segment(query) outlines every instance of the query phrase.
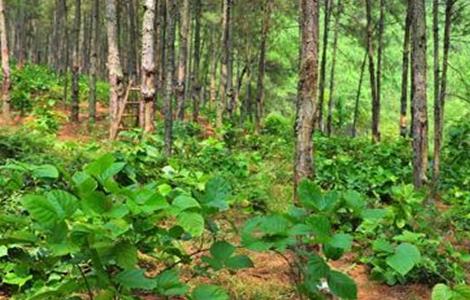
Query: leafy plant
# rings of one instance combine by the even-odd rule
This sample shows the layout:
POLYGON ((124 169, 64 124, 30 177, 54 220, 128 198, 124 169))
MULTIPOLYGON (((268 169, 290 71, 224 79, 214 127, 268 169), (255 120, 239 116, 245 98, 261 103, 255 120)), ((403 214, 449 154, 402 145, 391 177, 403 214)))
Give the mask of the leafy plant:
MULTIPOLYGON (((31 226, 24 228, 25 222, 18 222, 21 216, 9 215, 1 219, 10 225, 0 238, 2 284, 15 288, 19 298, 24 296, 30 299, 56 299, 79 293, 97 294, 101 297, 127 297, 139 290, 151 291, 163 296, 185 295, 190 288, 181 282, 175 267, 182 263, 190 264, 193 254, 186 254, 180 243, 200 236, 205 232, 216 235, 217 227, 211 219, 216 213, 226 210, 229 191, 225 182, 219 178, 210 179, 203 192, 194 196, 188 191, 173 188, 167 184, 152 183, 145 185, 122 186, 114 179, 125 168, 126 163, 117 161, 111 154, 106 154, 73 175, 71 190, 54 189, 41 193, 23 196, 22 203, 29 216, 31 226), (157 263, 169 263, 169 268, 153 277, 146 276, 146 270, 139 266, 139 255, 146 255, 157 263)), ((234 255, 235 247, 226 242, 216 241, 210 248, 211 257, 206 260, 208 266, 216 271, 226 267, 232 270, 253 266, 248 256, 234 255)), ((202 295, 213 293, 221 297, 225 294, 219 289, 206 287, 197 288, 192 294, 193 299, 201 299, 202 295)), ((56 176, 43 167, 39 174, 56 176)))
POLYGON ((334 192, 323 193, 316 185, 304 179, 298 187, 299 206, 293 207, 288 214, 277 214, 255 217, 247 222, 242 232, 242 243, 246 248, 258 251, 274 251, 289 261, 294 277, 299 288, 299 292, 313 298, 319 297, 322 293, 320 287, 322 282, 326 281, 329 289, 334 295, 344 299, 357 299, 357 289, 353 280, 346 275, 333 269, 327 264, 327 260, 337 260, 347 251, 351 249, 353 240, 352 236, 337 229, 339 224, 332 223, 338 219, 338 212, 345 209, 354 209, 351 205, 345 202, 340 193, 334 192), (293 252, 293 258, 289 259, 285 252, 293 252), (318 252, 321 246, 322 251, 318 252))

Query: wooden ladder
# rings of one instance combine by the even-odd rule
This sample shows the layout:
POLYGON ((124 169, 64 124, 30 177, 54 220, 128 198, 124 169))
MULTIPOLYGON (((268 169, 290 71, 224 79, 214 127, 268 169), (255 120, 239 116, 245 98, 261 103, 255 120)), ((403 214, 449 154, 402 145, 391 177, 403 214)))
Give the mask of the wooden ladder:
POLYGON ((132 86, 132 82, 129 82, 124 98, 122 105, 120 105, 116 121, 117 125, 115 135, 112 139, 116 138, 119 132, 128 130, 134 128, 139 127, 141 121, 140 119, 142 106, 141 99, 141 91, 140 87, 132 86))

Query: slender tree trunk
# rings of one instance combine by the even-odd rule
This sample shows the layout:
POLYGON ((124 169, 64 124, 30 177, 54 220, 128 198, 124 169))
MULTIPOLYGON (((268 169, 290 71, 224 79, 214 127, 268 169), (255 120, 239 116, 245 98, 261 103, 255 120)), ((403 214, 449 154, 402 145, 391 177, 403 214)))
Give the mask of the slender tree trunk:
POLYGON ((256 102, 255 121, 255 127, 256 133, 259 133, 261 128, 261 122, 264 112, 265 90, 264 84, 264 80, 266 68, 266 55, 267 41, 269 33, 270 25, 271 12, 273 3, 272 0, 266 0, 264 5, 263 20, 261 36, 260 52, 259 61, 258 71, 257 90, 256 102))
POLYGON ((11 85, 10 76, 9 57, 9 53, 7 31, 5 17, 5 10, 4 1, 0 0, 0 41, 1 45, 2 67, 3 80, 2 87, 2 99, 3 103, 2 110, 3 117, 6 122, 8 122, 11 120, 10 109, 10 93, 11 85))
POLYGON ((384 36, 385 13, 385 0, 380 0, 380 12, 378 34, 378 43, 377 60, 376 93, 376 97, 373 101, 372 108, 372 137, 374 142, 379 142, 381 138, 380 127, 381 98, 381 94, 382 92, 381 88, 382 76, 382 60, 384 48, 384 41, 383 34, 384 36))
POLYGON ((326 81, 326 71, 327 57, 328 47, 329 25, 331 16, 332 8, 332 0, 324 0, 325 5, 324 12, 324 19, 323 36, 322 51, 320 71, 319 88, 319 97, 317 111, 317 122, 316 127, 321 131, 323 131, 323 116, 324 96, 326 81))
POLYGON ((98 55, 100 35, 100 4, 99 0, 93 0, 92 25, 92 29, 91 50, 89 86, 89 100, 88 98, 89 121, 92 125, 96 120, 96 86, 98 67, 98 55))
MULTIPOLYGON (((217 100, 217 69, 218 63, 217 52, 218 51, 214 50, 210 52, 210 74, 209 85, 210 83, 209 92, 209 110, 213 111, 212 110, 212 109, 215 105, 217 100)), ((213 31, 213 37, 212 48, 215 47, 217 38, 216 35, 215 31, 213 31)), ((217 109, 216 107, 217 115, 219 112, 219 107, 220 103, 218 101, 217 103, 217 109)), ((223 113, 223 109, 221 112, 223 113)), ((217 117, 219 117, 218 114, 217 117)))
POLYGON ((126 0, 128 13, 128 23, 129 25, 127 34, 129 43, 126 47, 128 56, 127 59, 128 72, 130 80, 136 83, 138 76, 138 41, 137 24, 136 20, 137 16, 135 2, 134 0, 126 0))
POLYGON ((374 142, 379 140, 377 129, 379 129, 375 127, 376 118, 375 114, 377 102, 377 83, 375 75, 374 57, 373 42, 373 34, 372 11, 372 0, 366 0, 367 29, 367 43, 369 64, 370 86, 371 90, 372 106, 372 138, 374 142))
POLYGON ((115 139, 117 135, 119 127, 118 112, 124 100, 125 89, 124 86, 124 78, 121 63, 118 41, 117 23, 116 4, 115 0, 106 0, 107 33, 108 45, 108 66, 110 89, 110 98, 109 102, 110 116, 110 139, 115 139))
POLYGON ((408 4, 407 8, 407 12, 405 24, 405 29, 403 45, 402 68, 401 96, 400 101, 400 120, 399 124, 400 130, 400 135, 406 138, 408 129, 407 120, 407 113, 408 91, 408 83, 409 69, 410 61, 409 63, 410 55, 410 37, 412 18, 412 5, 408 4))
POLYGON ((327 126, 326 130, 327 136, 330 136, 332 132, 332 127, 333 111, 335 104, 334 99, 335 93, 334 95, 335 89, 334 91, 336 61, 338 41, 339 31, 339 23, 341 11, 342 10, 341 5, 341 0, 338 0, 336 7, 337 12, 335 20, 334 31, 333 51, 332 58, 332 63, 330 73, 329 99, 328 106, 327 126))
POLYGON ((182 5, 180 11, 180 30, 179 32, 180 46, 178 63, 177 78, 176 94, 177 102, 177 108, 176 113, 178 120, 184 121, 185 107, 186 82, 188 59, 188 46, 190 22, 189 0, 183 0, 182 5))
POLYGON ((315 112, 317 85, 318 46, 318 11, 317 0, 300 0, 300 5, 301 47, 300 70, 299 79, 296 120, 295 131, 296 135, 295 152, 294 175, 294 190, 296 191, 299 182, 304 178, 311 178, 314 176, 313 155, 313 142, 312 137, 315 118, 315 112))
POLYGON ((75 0, 75 12, 73 34, 74 45, 73 48, 72 71, 72 84, 71 121, 74 122, 79 122, 79 88, 80 66, 80 51, 79 53, 80 45, 80 35, 81 13, 81 0, 75 0))
POLYGON ((227 106, 227 99, 229 80, 228 76, 229 76, 230 51, 229 46, 230 24, 230 18, 231 0, 223 0, 222 33, 222 39, 221 46, 222 44, 221 67, 220 94, 220 98, 218 102, 216 114, 216 126, 219 130, 222 126, 224 112, 227 106))
POLYGON ((164 119, 164 130, 165 152, 166 156, 171 156, 172 152, 172 128, 173 124, 172 115, 172 109, 173 83, 174 65, 175 47, 174 43, 175 39, 175 23, 177 11, 177 0, 166 0, 166 51, 165 60, 164 93, 164 103, 163 107, 164 119))
POLYGON ((366 51, 361 65, 359 81, 358 86, 355 103, 354 113, 352 129, 352 136, 353 138, 357 136, 357 124, 359 116, 359 105, 362 87, 364 74, 365 70, 365 67, 367 60, 368 55, 368 51, 366 51))
POLYGON ((448 62, 451 39, 451 31, 453 12, 453 6, 457 0, 446 0, 445 19, 443 54, 442 71, 440 82, 439 99, 435 100, 434 117, 434 145, 433 168, 433 188, 434 192, 437 192, 440 174, 440 160, 443 137, 444 113, 445 100, 447 88, 447 78, 448 62))
POLYGON ((61 0, 61 6, 63 6, 64 12, 65 25, 64 26, 64 34, 63 38, 64 48, 64 60, 63 64, 64 68, 64 82, 63 99, 64 107, 66 107, 68 100, 68 82, 69 78, 68 73, 69 69, 70 53, 70 40, 69 36, 68 19, 68 8, 66 0, 61 0))
POLYGON ((143 32, 142 37, 142 83, 141 90, 144 101, 144 131, 149 132, 154 130, 154 116, 155 86, 155 37, 154 33, 155 27, 155 16, 156 0, 145 0, 144 7, 143 32))
POLYGON ((426 173, 428 164, 428 129, 427 106, 427 98, 426 87, 427 79, 426 70, 427 66, 426 57, 426 25, 425 2, 424 0, 413 1, 413 30, 412 35, 413 47, 412 52, 413 82, 413 110, 414 114, 413 125, 413 148, 414 152, 413 159, 413 181, 416 188, 422 187, 427 181, 426 173))
POLYGON ((201 5, 201 0, 195 0, 194 7, 195 5, 195 17, 194 40, 194 54, 192 86, 193 110, 193 114, 192 116, 193 122, 197 122, 199 117, 199 113, 201 98, 201 90, 202 90, 200 74, 201 56, 201 18, 202 10, 201 5))

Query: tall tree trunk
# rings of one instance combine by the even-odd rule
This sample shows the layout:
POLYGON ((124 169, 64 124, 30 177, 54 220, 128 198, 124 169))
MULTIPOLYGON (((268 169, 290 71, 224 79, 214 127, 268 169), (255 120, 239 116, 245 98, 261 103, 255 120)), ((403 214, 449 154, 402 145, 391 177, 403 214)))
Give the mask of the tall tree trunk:
POLYGON ((155 86, 155 37, 154 33, 155 27, 155 16, 156 0, 145 0, 144 7, 144 12, 142 42, 142 83, 141 90, 144 101, 144 131, 147 132, 153 131, 154 127, 154 116, 155 86))
POLYGON ((75 0, 75 13, 73 29, 73 38, 74 44, 73 48, 72 71, 72 81, 71 116, 71 122, 79 122, 79 87, 80 65, 80 35, 81 13, 81 0, 75 0))
POLYGON ((92 17, 92 25, 91 50, 89 86, 89 96, 88 101, 89 121, 92 125, 96 120, 96 86, 98 67, 98 55, 100 35, 100 4, 99 0, 93 0, 92 17))
POLYGON ((333 110, 335 105, 334 103, 335 89, 334 91, 336 61, 338 41, 339 31, 339 25, 340 15, 342 10, 341 5, 341 0, 338 0, 336 7, 336 15, 334 29, 334 37, 333 46, 332 63, 330 73, 329 99, 328 108, 327 123, 326 130, 327 136, 330 136, 332 132, 332 126, 333 110))
POLYGON ((263 20, 261 36, 260 53, 258 70, 257 91, 256 102, 255 125, 255 129, 258 134, 261 127, 261 121, 264 113, 264 109, 265 93, 264 81, 266 66, 266 55, 267 41, 269 33, 271 13, 273 3, 272 0, 266 0, 264 5, 263 20))
POLYGON ((108 66, 110 89, 110 98, 109 102, 110 108, 110 139, 115 139, 117 135, 119 127, 118 112, 124 100, 125 89, 124 84, 124 78, 121 63, 118 41, 117 23, 116 4, 116 0, 106 0, 107 33, 108 45, 108 66))
POLYGON ((3 117, 6 122, 8 122, 11 120, 10 109, 10 91, 11 85, 10 76, 9 57, 9 53, 7 31, 5 17, 5 10, 4 1, 0 0, 0 41, 1 45, 2 67, 3 80, 2 87, 2 99, 3 103, 2 110, 3 117))
POLYGON ((405 24, 405 28, 403 45, 402 68, 401 94, 400 101, 400 119, 399 124, 400 130, 400 134, 402 137, 406 137, 408 132, 407 121, 408 83, 409 70, 410 62, 409 63, 410 55, 410 37, 412 18, 412 5, 408 4, 406 17, 405 24))
POLYGON ((126 46, 128 56, 127 59, 127 63, 129 78, 134 82, 136 82, 138 77, 138 41, 137 24, 136 20, 137 16, 135 2, 134 0, 126 0, 128 13, 128 25, 129 23, 127 35, 129 44, 127 48, 126 46))
POLYGON ((178 119, 184 121, 185 107, 186 82, 188 59, 188 46, 190 22, 189 0, 183 0, 182 5, 180 11, 180 28, 179 32, 180 46, 178 63, 177 82, 176 90, 177 106, 176 114, 178 119))
POLYGON ((220 94, 220 98, 218 102, 216 114, 216 126, 219 130, 222 126, 224 112, 227 106, 227 99, 229 80, 228 75, 229 77, 230 51, 229 46, 230 24, 230 18, 231 0, 223 0, 222 25, 222 39, 221 46, 222 44, 221 67, 220 94))
POLYGON ((329 27, 332 10, 332 0, 324 0, 325 5, 324 12, 323 40, 322 47, 322 53, 320 67, 319 92, 319 97, 317 109, 317 118, 316 123, 317 121, 316 127, 321 131, 323 131, 323 116, 324 96, 326 81, 326 69, 327 59, 328 45, 329 27))
POLYGON ((165 152, 166 156, 171 156, 172 152, 172 125, 173 127, 172 112, 173 80, 174 69, 175 43, 175 22, 177 11, 177 0, 166 0, 166 51, 165 60, 164 93, 164 103, 163 107, 164 119, 164 130, 165 152))
POLYGON ((426 70, 427 66, 426 57, 426 25, 425 2, 424 0, 413 1, 413 25, 412 40, 413 44, 412 55, 413 81, 413 111, 414 115, 413 122, 413 148, 414 152, 413 159, 413 181, 416 188, 422 187, 427 181, 426 173, 428 164, 428 129, 427 106, 427 98, 426 87, 427 79, 426 70))
POLYGON ((61 6, 63 6, 64 12, 65 23, 64 28, 64 37, 63 35, 64 50, 65 54, 64 55, 64 60, 63 64, 64 68, 64 73, 65 75, 64 80, 63 101, 64 107, 66 107, 68 100, 68 80, 69 78, 68 73, 69 69, 70 53, 70 42, 68 24, 68 8, 66 0, 61 0, 61 6))
POLYGON ((360 74, 357 92, 355 102, 354 115, 353 119, 352 132, 352 137, 356 137, 357 135, 357 124, 359 116, 359 104, 361 93, 362 87, 365 68, 365 67, 367 60, 368 51, 366 51, 362 62, 360 70, 360 74))
POLYGON ((382 92, 381 88, 382 76, 382 60, 384 48, 384 41, 383 34, 384 36, 385 12, 385 0, 380 0, 380 12, 378 34, 378 41, 377 60, 376 93, 376 97, 373 101, 372 108, 372 137, 374 142, 379 142, 381 138, 380 127, 381 98, 381 94, 382 92))
POLYGON ((315 113, 317 85, 317 76, 318 58, 317 54, 318 38, 318 11, 317 0, 300 0, 300 5, 301 47, 300 68, 295 131, 296 135, 295 150, 294 177, 294 186, 295 196, 299 182, 304 178, 311 178, 314 176, 313 155, 313 142, 312 137, 315 118, 315 113))
POLYGON ((368 53, 369 67, 370 83, 372 103, 372 138, 374 142, 378 141, 379 137, 378 138, 378 133, 375 126, 375 113, 376 109, 375 107, 377 103, 377 83, 375 75, 374 57, 373 42, 373 34, 372 11, 372 0, 366 0, 367 29, 367 43, 368 53))
MULTIPOLYGON (((216 105, 217 97, 217 52, 215 51, 211 51, 210 58, 210 72, 209 70, 210 75, 209 82, 209 110, 211 110, 215 103, 216 105)), ((217 102, 217 107, 216 109, 218 114, 218 112, 220 103, 217 102)))
POLYGON ((433 168, 433 190, 437 192, 440 174, 440 160, 443 137, 444 110, 447 87, 447 79, 448 61, 451 39, 451 31, 453 12, 453 6, 457 0, 446 0, 445 19, 443 54, 442 71, 440 82, 439 99, 435 100, 434 117, 434 145, 433 168))
POLYGON ((193 109, 193 114, 192 116, 193 122, 197 122, 199 117, 199 113, 201 98, 201 90, 202 90, 200 74, 201 62, 201 21, 202 7, 201 0, 195 0, 194 6, 195 6, 194 45, 194 56, 192 80, 192 87, 193 109))

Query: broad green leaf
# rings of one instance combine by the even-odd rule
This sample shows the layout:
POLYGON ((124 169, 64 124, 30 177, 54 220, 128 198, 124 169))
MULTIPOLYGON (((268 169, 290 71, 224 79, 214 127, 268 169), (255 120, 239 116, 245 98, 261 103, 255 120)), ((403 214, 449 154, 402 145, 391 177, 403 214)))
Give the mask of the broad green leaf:
POLYGON ((377 239, 379 240, 375 240, 372 245, 372 249, 376 252, 394 253, 394 249, 392 245, 392 244, 387 241, 383 239, 377 239))
POLYGON ((172 203, 172 207, 173 206, 177 209, 177 213, 188 209, 195 208, 200 208, 200 205, 198 201, 191 197, 183 194, 176 197, 172 203))
POLYGON ((327 279, 328 285, 333 294, 343 299, 357 299, 357 287, 354 281, 348 276, 340 272, 336 271, 330 271, 327 279))
POLYGON ((180 225, 185 231, 189 232, 192 236, 197 236, 195 237, 202 235, 202 234, 204 230, 204 219, 201 214, 193 212, 181 212, 177 217, 178 225, 180 225))
POLYGON ((112 154, 108 153, 100 157, 86 166, 85 165, 85 170, 87 173, 96 177, 100 177, 103 173, 104 174, 107 169, 111 168, 111 167, 115 160, 114 156, 112 154))
POLYGON ((387 210, 383 209, 364 209, 361 214, 361 216, 363 219, 372 220, 377 220, 381 219, 385 217, 387 213, 387 210))
POLYGON ((453 292, 447 285, 443 284, 436 284, 433 288, 431 298, 433 300, 451 300, 453 295, 453 292))
POLYGON ((138 260, 137 255, 137 248, 129 242, 121 242, 117 244, 116 244, 113 250, 115 258, 116 258, 116 262, 121 268, 126 269, 130 269, 134 268, 137 264, 138 260))
POLYGON ((337 260, 343 256, 344 250, 341 248, 337 248, 332 246, 328 243, 326 244, 324 244, 323 251, 325 255, 328 259, 337 260))
POLYGON ((321 191, 319 187, 310 181, 305 179, 300 182, 298 189, 298 193, 299 199, 301 204, 308 208, 321 211, 327 207, 327 202, 325 201, 321 191))
POLYGON ((32 175, 33 177, 38 178, 52 179, 56 179, 59 177, 59 173, 56 167, 52 165, 46 164, 45 165, 35 166, 31 169, 32 175))
POLYGON ((156 281, 148 278, 144 274, 144 270, 140 269, 133 269, 131 270, 125 270, 116 275, 115 280, 120 284, 125 287, 129 289, 134 289, 151 290, 156 287, 156 281))
POLYGON ((41 224, 47 227, 51 227, 55 222, 60 221, 60 217, 57 211, 57 207, 56 203, 51 203, 47 198, 43 196, 33 195, 25 195, 22 201, 25 207, 31 215, 33 219, 37 221, 41 224))
POLYGON ((470 286, 466 284, 458 284, 460 285, 456 285, 453 290, 454 292, 454 299, 452 300, 466 300, 470 299, 470 286))
POLYGON ((18 286, 20 288, 25 285, 28 281, 29 281, 34 277, 31 275, 19 275, 15 273, 8 273, 3 277, 2 282, 7 284, 14 285, 18 286))
POLYGON ((344 201, 345 199, 346 206, 354 211, 354 212, 359 213, 365 208, 366 203, 364 199, 361 194, 355 191, 346 191, 343 195, 344 201))
POLYGON ((54 190, 47 193, 46 196, 50 203, 54 203, 54 202, 58 204, 57 207, 58 212, 62 220, 63 219, 72 216, 78 207, 78 199, 73 195, 67 192, 60 190, 54 190))
POLYGON ((312 216, 307 219, 307 223, 310 227, 314 234, 317 241, 321 243, 325 243, 328 242, 331 237, 331 224, 329 220, 326 216, 320 215, 315 215, 313 216, 312 216))
POLYGON ((210 249, 210 254, 211 252, 212 256, 218 260, 224 261, 228 259, 234 252, 235 251, 235 247, 229 243, 225 241, 218 241, 213 244, 210 249))
POLYGON ((192 300, 229 300, 229 297, 227 293, 221 288, 217 286, 213 285, 208 285, 204 284, 199 286, 194 289, 191 296, 192 300))
POLYGON ((312 280, 316 281, 322 278, 326 278, 329 273, 330 269, 330 268, 323 258, 318 255, 314 254, 312 254, 311 256, 310 254, 307 264, 307 273, 309 277, 310 280, 312 280))
POLYGON ((228 203, 228 199, 230 195, 230 186, 227 181, 220 177, 215 177, 208 181, 205 188, 205 192, 202 198, 201 202, 206 206, 211 208, 215 208, 221 211, 227 210, 229 207, 228 203))
POLYGON ((167 270, 160 274, 155 278, 157 290, 159 294, 167 297, 183 295, 188 292, 188 286, 180 281, 179 275, 177 271, 172 269, 173 270, 167 270))
POLYGON ((89 193, 95 191, 98 186, 97 182, 90 175, 85 172, 78 172, 73 175, 72 179, 76 187, 80 193, 89 193))
POLYGON ((248 256, 244 255, 237 255, 229 258, 225 263, 228 268, 235 270, 246 268, 250 268, 254 266, 252 261, 248 256))
POLYGON ((1 247, 0 245, 0 258, 8 255, 8 249, 7 247, 2 245, 1 247))
POLYGON ((396 271, 403 276, 413 269, 414 266, 419 263, 421 259, 421 255, 417 247, 411 244, 405 243, 401 243, 396 249, 394 254, 386 259, 386 263, 396 271))
POLYGON ((353 238, 351 235, 342 233, 336 233, 338 234, 334 234, 329 243, 332 247, 339 248, 345 251, 349 251, 352 245, 353 238))
POLYGON ((111 199, 107 197, 104 193, 96 191, 95 191, 88 194, 82 196, 82 200, 81 203, 84 210, 89 212, 92 213, 99 214, 97 215, 103 214, 111 210, 112 208, 112 203, 111 199))

